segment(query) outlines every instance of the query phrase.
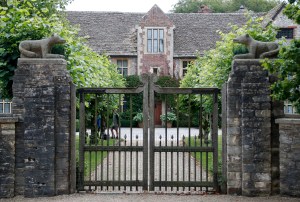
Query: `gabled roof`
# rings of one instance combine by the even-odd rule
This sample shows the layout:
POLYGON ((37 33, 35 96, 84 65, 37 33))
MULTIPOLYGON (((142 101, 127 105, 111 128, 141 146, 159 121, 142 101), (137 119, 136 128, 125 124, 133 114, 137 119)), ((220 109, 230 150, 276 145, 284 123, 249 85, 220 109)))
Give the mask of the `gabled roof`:
POLYGON ((155 4, 147 13, 147 14, 143 16, 140 23, 138 24, 142 27, 146 26, 159 27, 172 27, 173 25, 173 23, 163 11, 155 4))
MULTIPOLYGON (((85 12, 71 11, 67 13, 67 17, 72 24, 79 24, 81 28, 80 34, 83 36, 87 35, 90 36, 89 43, 92 48, 100 54, 105 52, 109 55, 114 56, 120 55, 135 56, 137 55, 137 34, 136 29, 145 14, 146 13, 134 13, 112 12, 85 12)), ((246 16, 242 13, 178 13, 166 14, 175 27, 174 34, 174 57, 196 56, 196 50, 200 53, 215 47, 215 42, 220 39, 219 34, 215 31, 220 30, 227 33, 230 29, 229 23, 241 26, 246 23, 246 16)))
POLYGON ((286 5, 286 3, 284 2, 282 2, 276 6, 272 9, 266 14, 262 23, 263 27, 265 27, 269 25, 285 7, 286 5))

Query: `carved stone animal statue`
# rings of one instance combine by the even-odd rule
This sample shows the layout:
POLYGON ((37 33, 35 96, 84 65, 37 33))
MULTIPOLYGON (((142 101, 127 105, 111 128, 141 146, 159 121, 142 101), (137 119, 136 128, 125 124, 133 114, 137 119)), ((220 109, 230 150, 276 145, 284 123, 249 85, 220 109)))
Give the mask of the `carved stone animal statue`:
POLYGON ((241 54, 237 55, 234 56, 234 59, 247 59, 266 58, 276 58, 279 52, 279 48, 278 43, 274 42, 263 42, 255 40, 250 36, 247 34, 246 34, 233 39, 233 42, 240 43, 246 45, 247 49, 248 49, 249 53, 245 54, 241 54))
POLYGON ((27 40, 20 42, 19 46, 19 50, 21 54, 21 58, 64 58, 64 56, 63 55, 55 54, 51 54, 51 50, 54 45, 57 44, 61 44, 65 43, 65 40, 59 36, 55 34, 50 37, 45 39, 37 40, 27 40))

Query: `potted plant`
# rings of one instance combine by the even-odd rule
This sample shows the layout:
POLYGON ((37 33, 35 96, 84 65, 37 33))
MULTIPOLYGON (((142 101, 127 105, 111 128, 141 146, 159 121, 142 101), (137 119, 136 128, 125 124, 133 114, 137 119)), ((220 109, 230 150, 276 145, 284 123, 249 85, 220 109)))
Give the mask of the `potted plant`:
POLYGON ((166 123, 168 128, 172 127, 172 122, 177 120, 177 119, 176 115, 172 112, 167 112, 167 114, 164 114, 160 115, 161 122, 162 121, 164 124, 165 125, 166 123))
POLYGON ((143 128, 143 114, 144 113, 140 112, 138 113, 133 117, 133 121, 134 121, 138 122, 138 126, 141 128, 143 128))

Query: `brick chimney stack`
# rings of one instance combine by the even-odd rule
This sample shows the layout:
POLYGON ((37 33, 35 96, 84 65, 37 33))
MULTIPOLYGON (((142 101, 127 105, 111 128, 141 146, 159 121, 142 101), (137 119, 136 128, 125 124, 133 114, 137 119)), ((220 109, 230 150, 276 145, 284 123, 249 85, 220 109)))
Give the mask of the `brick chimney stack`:
POLYGON ((198 13, 212 13, 212 10, 206 5, 201 5, 198 11, 198 13))

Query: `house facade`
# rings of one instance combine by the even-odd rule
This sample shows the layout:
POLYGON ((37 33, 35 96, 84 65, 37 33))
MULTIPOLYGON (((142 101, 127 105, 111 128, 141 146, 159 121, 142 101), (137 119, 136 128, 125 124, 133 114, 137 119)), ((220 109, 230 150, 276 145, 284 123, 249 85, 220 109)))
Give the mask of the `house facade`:
MULTIPOLYGON (((244 14, 244 8, 235 13, 211 13, 210 9, 201 8, 199 13, 164 13, 156 4, 146 13, 101 12, 83 11, 67 11, 67 18, 72 24, 81 26, 80 36, 88 36, 88 41, 91 48, 100 54, 107 54, 110 58, 112 62, 116 64, 121 74, 125 75, 138 75, 149 72, 159 75, 168 75, 178 79, 182 79, 187 70, 188 64, 205 51, 214 48, 216 42, 221 38, 217 32, 219 30, 225 33, 230 31, 230 24, 241 26, 245 24, 247 20, 244 14)), ((279 28, 278 38, 285 36, 287 40, 300 37, 300 26, 282 14, 286 3, 282 3, 277 6, 267 13, 260 13, 256 15, 265 17, 263 24, 265 26, 271 23, 275 26, 279 28)), ((3 108, 2 113, 11 112, 10 107, 11 103, 1 99, 3 108)), ((286 109, 286 113, 294 113, 293 106, 287 102, 286 109)))
POLYGON ((149 72, 159 75, 168 75, 178 79, 182 78, 186 70, 188 63, 196 58, 198 54, 203 54, 204 51, 215 47, 215 42, 221 38, 216 30, 227 32, 230 30, 229 24, 235 24, 241 26, 247 21, 244 13, 173 13, 165 14, 156 4, 146 13, 99 12, 68 12, 68 18, 72 24, 79 24, 81 29, 81 35, 89 35, 89 45, 100 54, 104 53, 110 56, 112 62, 116 64, 123 75, 138 75, 149 72))

